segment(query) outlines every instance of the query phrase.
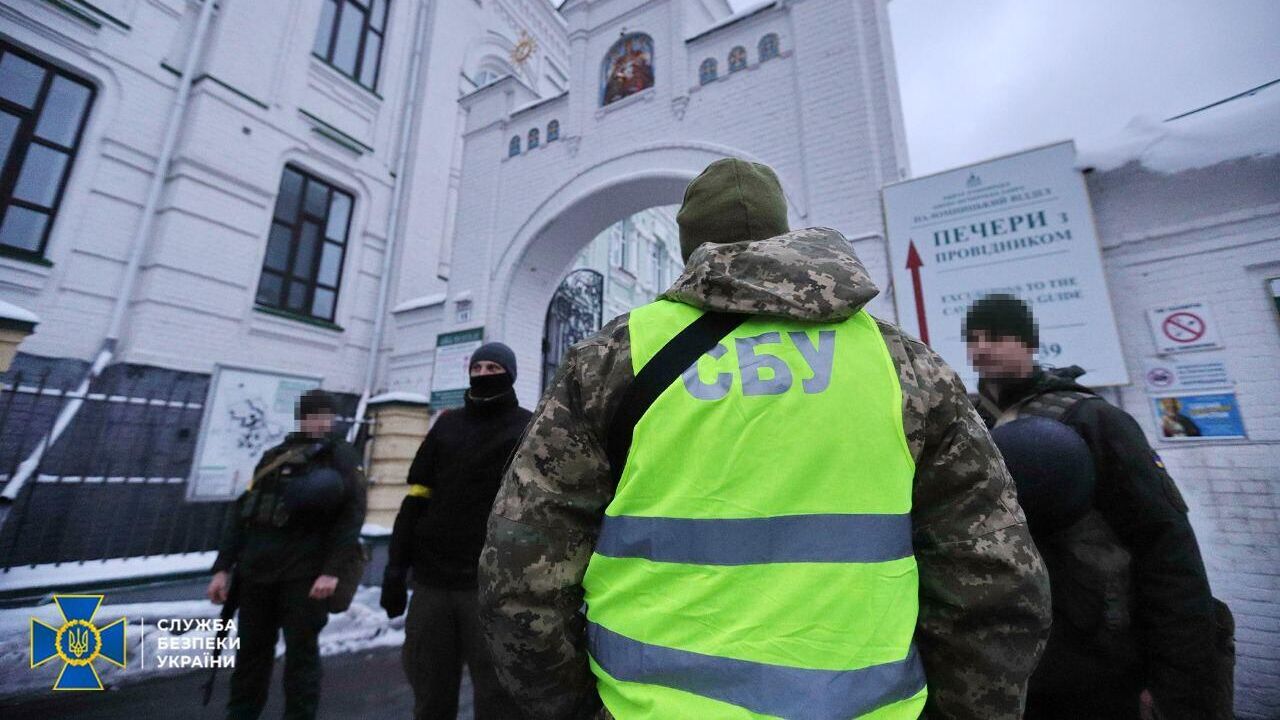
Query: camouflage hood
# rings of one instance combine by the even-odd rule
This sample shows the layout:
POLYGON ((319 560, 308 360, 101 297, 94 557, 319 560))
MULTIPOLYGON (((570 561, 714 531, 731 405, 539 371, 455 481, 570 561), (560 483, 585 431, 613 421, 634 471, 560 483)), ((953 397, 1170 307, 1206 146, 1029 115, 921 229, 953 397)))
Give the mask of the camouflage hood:
POLYGON ((707 310, 748 313, 816 322, 840 321, 852 316, 880 292, 840 232, 827 228, 805 228, 762 240, 722 244, 703 243, 690 257, 685 271, 661 297, 707 310))

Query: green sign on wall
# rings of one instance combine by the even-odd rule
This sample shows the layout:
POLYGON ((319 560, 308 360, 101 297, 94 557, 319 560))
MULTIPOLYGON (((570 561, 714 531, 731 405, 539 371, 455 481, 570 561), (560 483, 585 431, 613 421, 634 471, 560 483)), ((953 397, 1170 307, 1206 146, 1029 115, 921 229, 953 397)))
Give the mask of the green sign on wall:
POLYGON ((465 402, 465 393, 469 386, 469 363, 471 355, 483 344, 484 333, 481 327, 438 335, 434 358, 430 399, 431 409, 436 410, 462 406, 465 402))

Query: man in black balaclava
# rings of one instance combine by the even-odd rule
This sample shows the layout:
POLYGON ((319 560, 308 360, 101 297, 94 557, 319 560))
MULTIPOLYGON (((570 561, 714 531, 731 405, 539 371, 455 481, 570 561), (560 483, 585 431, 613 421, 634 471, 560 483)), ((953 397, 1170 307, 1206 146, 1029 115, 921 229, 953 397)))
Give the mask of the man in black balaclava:
POLYGON ((532 414, 519 406, 513 386, 517 371, 515 355, 508 346, 496 342, 483 345, 470 358, 470 385, 463 408, 443 412, 416 453, 408 474, 410 488, 394 524, 381 601, 390 618, 405 612, 409 569, 414 591, 406 619, 402 662, 415 696, 415 720, 456 717, 462 665, 467 663, 474 687, 475 718, 482 719, 516 717, 498 685, 480 631, 477 613, 477 564, 485 538, 487 518, 507 463, 532 414))

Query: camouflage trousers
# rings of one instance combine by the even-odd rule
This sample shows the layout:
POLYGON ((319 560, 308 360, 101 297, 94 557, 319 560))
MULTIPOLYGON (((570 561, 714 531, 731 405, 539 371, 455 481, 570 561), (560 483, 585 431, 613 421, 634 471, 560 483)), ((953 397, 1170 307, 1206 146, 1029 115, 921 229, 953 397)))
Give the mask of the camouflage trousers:
POLYGON ((475 720, 518 720, 519 714, 499 685, 482 635, 478 615, 476 590, 445 590, 415 583, 405 622, 405 641, 402 652, 403 667, 415 696, 414 720, 453 720, 457 716, 462 667, 464 662, 471 673, 475 720))

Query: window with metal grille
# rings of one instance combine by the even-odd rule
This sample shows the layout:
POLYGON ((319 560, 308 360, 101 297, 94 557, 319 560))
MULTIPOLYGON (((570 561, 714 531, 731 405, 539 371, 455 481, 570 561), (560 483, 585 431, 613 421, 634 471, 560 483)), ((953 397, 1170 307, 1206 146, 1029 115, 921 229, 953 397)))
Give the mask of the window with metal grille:
POLYGON ((42 259, 78 149, 95 92, 90 83, 0 40, 0 205, 0 253, 30 259, 42 259))
POLYGON ((284 169, 268 239, 256 301, 260 305, 332 322, 338 296, 353 203, 351 195, 290 164, 284 169))
POLYGON ((315 55, 369 89, 376 89, 380 65, 380 57, 385 35, 389 0, 323 0, 320 23, 313 51, 315 55))

